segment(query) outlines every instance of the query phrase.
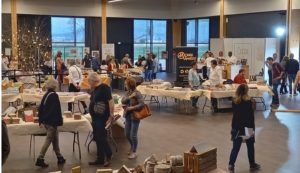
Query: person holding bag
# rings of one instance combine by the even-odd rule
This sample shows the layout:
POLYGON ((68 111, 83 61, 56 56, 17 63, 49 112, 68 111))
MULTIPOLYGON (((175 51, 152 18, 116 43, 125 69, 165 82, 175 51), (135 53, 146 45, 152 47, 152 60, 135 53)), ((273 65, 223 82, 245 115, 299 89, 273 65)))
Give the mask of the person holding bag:
POLYGON ((45 167, 49 167, 47 166, 49 165, 44 162, 44 157, 51 143, 52 143, 53 147, 53 149, 58 159, 57 164, 64 164, 65 160, 60 152, 59 143, 59 139, 58 126, 62 126, 63 124, 63 120, 60 103, 59 97, 55 91, 58 85, 57 81, 53 79, 49 79, 46 84, 46 87, 48 91, 46 93, 43 97, 40 104, 38 114, 40 127, 42 127, 42 124, 46 129, 46 139, 39 155, 36 162, 36 166, 45 167))
POLYGON ((250 166, 250 170, 252 171, 260 169, 260 165, 255 162, 254 149, 254 141, 255 143, 254 132, 255 128, 254 117, 255 102, 248 97, 248 93, 249 87, 245 84, 241 84, 236 91, 236 98, 234 99, 232 104, 233 112, 231 135, 231 139, 233 142, 233 147, 231 151, 229 164, 228 169, 230 173, 234 172, 235 163, 241 146, 242 142, 246 142, 247 146, 248 156, 250 166))
POLYGON ((138 111, 144 108, 144 100, 140 92, 136 90, 136 81, 132 78, 130 77, 125 80, 125 86, 127 90, 126 96, 122 97, 122 102, 124 110, 125 124, 125 135, 129 142, 131 147, 128 153, 128 158, 131 159, 135 159, 137 156, 136 152, 138 143, 138 139, 137 135, 140 122, 140 119, 135 118, 134 115, 134 111, 138 111))

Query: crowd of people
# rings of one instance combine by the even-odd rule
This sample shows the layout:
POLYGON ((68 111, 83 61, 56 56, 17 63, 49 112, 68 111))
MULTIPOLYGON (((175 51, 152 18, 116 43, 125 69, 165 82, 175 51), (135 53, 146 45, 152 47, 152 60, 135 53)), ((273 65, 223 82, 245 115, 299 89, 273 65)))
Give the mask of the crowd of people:
MULTIPOLYGON (((84 113, 90 113, 92 120, 93 135, 97 148, 97 157, 95 161, 89 162, 89 165, 103 165, 105 168, 111 164, 112 152, 107 140, 107 130, 113 122, 117 119, 114 113, 114 103, 112 95, 112 90, 109 84, 102 83, 97 72, 106 73, 111 76, 114 68, 119 68, 124 69, 134 67, 128 54, 125 55, 120 64, 114 59, 109 57, 100 64, 92 61, 96 60, 87 53, 82 62, 83 68, 91 68, 95 71, 88 74, 88 82, 92 89, 89 106, 85 102, 81 102, 84 108, 84 113)), ((46 87, 47 91, 43 97, 39 109, 39 126, 46 128, 46 138, 36 162, 36 166, 45 167, 49 167, 44 158, 51 143, 57 158, 57 164, 64 164, 66 161, 60 151, 59 142, 58 127, 63 125, 63 121, 60 100, 55 90, 62 82, 64 73, 69 73, 69 92, 79 92, 82 79, 82 70, 76 64, 74 59, 69 62, 69 68, 67 68, 63 61, 61 52, 58 52, 55 59, 55 79, 49 79, 46 83, 46 87)), ((231 126, 231 139, 233 144, 229 159, 228 171, 234 172, 236 160, 242 143, 245 142, 247 146, 248 157, 251 170, 258 170, 261 166, 255 162, 255 151, 254 147, 255 137, 254 133, 255 129, 254 111, 255 109, 255 101, 250 98, 248 94, 249 89, 245 75, 245 69, 240 69, 238 74, 234 78, 233 83, 240 84, 236 91, 236 95, 233 101, 232 107, 233 115, 231 126), (247 137, 249 130, 253 132, 247 137)), ((297 95, 297 88, 300 93, 300 77, 299 62, 295 59, 292 53, 288 56, 284 56, 279 62, 276 54, 266 59, 266 64, 268 68, 269 79, 268 84, 273 87, 272 108, 278 108, 279 102, 278 88, 280 84, 280 94, 284 94, 297 95)), ((212 87, 223 87, 223 64, 237 64, 239 60, 230 52, 228 52, 228 57, 225 58, 222 51, 219 52, 219 56, 215 58, 212 52, 207 51, 199 62, 192 62, 188 75, 189 86, 194 90, 198 89, 202 85, 208 85, 212 87), (202 76, 198 75, 201 68, 202 76)), ((121 101, 124 110, 125 126, 125 135, 130 145, 128 152, 128 159, 134 159, 137 157, 139 120, 134 117, 133 112, 139 110, 144 106, 144 100, 142 95, 136 88, 136 81, 129 76, 125 81, 126 92, 121 101)), ((155 54, 149 53, 146 58, 140 56, 135 66, 144 68, 145 72, 145 81, 150 81, 156 78, 156 74, 159 70, 159 64, 155 54)), ((199 97, 191 97, 192 106, 196 108, 199 97)), ((212 99, 212 105, 215 110, 216 106, 216 99, 212 99)), ((67 110, 72 111, 73 105, 69 102, 67 110)), ((6 147, 9 154, 9 141, 6 147)))
POLYGON ((277 59, 278 55, 274 52, 273 57, 268 57, 266 63, 266 64, 268 68, 269 82, 268 82, 271 87, 272 85, 274 95, 273 95, 271 107, 274 108, 278 108, 279 104, 280 104, 278 90, 279 85, 281 85, 280 88, 280 94, 286 94, 289 92, 290 97, 291 96, 296 96, 297 94, 297 89, 300 93, 300 88, 299 84, 300 78, 299 63, 298 61, 294 59, 294 55, 292 52, 289 56, 284 56, 279 62, 277 59), (287 91, 287 82, 288 80, 288 85, 289 91, 287 91))
MULTIPOLYGON (((268 83, 273 89, 273 95, 271 107, 274 108, 278 108, 279 104, 279 94, 278 90, 280 85, 280 94, 286 94, 289 92, 290 97, 291 95, 297 96, 297 89, 300 93, 300 88, 299 83, 300 79, 299 62, 294 59, 294 54, 292 53, 288 56, 284 56, 278 63, 277 55, 275 52, 272 57, 268 57, 265 64, 266 64, 268 71, 268 83)), ((228 52, 228 57, 223 57, 223 53, 221 50, 219 53, 219 57, 214 57, 213 52, 207 51, 202 57, 199 62, 192 62, 192 67, 189 72, 188 76, 189 84, 192 89, 197 89, 200 85, 204 84, 208 84, 213 87, 221 87, 225 81, 223 77, 224 64, 235 64, 240 63, 237 59, 232 53, 233 52, 228 52)), ((234 77, 233 81, 229 81, 229 83, 246 84, 245 69, 240 69, 238 74, 234 77)), ((192 98, 192 106, 196 108, 197 101, 197 97, 192 98)), ((216 110, 216 104, 213 98, 212 103, 214 110, 216 110)))

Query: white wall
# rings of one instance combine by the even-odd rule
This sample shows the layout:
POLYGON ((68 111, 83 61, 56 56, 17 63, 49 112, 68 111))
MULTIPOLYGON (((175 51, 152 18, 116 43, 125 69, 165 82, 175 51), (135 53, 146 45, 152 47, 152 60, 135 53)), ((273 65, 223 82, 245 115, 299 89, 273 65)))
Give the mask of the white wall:
POLYGON ((11 9, 10 0, 2 0, 2 13, 11 13, 11 9))
POLYGON ((225 0, 225 5, 224 10, 226 15, 232 14, 249 13, 261 12, 270 11, 286 10, 287 6, 287 0, 225 0))
POLYGON ((300 0, 293 0, 293 9, 300 9, 300 0))
MULTIPOLYGON (((126 0, 122 2, 108 4, 107 11, 107 16, 110 17, 139 18, 149 18, 176 19, 189 18, 213 16, 219 15, 219 0, 198 0, 198 4, 195 4, 193 0, 126 0)), ((17 13, 22 14, 36 14, 72 16, 101 16, 101 0, 47 0, 17 0, 17 13)), ((249 13, 269 11, 285 10, 287 6, 287 0, 225 0, 225 14, 229 15, 232 14, 249 13)), ((2 0, 2 13, 10 13, 10 0, 2 0)), ((293 9, 300 9, 300 0, 293 0, 293 9)))
POLYGON ((290 51, 295 54, 295 59, 298 59, 298 61, 300 57, 299 57, 300 35, 300 9, 296 10, 293 10, 292 15, 291 33, 290 47, 290 51))
MULTIPOLYGON (((49 1, 43 0, 17 0, 17 13, 20 14, 29 14, 48 15, 52 15, 73 16, 101 16, 101 1, 99 0, 88 0, 88 2, 84 0, 53 0, 49 1)), ((6 7, 3 6, 3 13, 10 13, 10 7, 8 8, 10 5, 10 0, 2 0, 2 5, 6 5, 4 6, 6 7)))
POLYGON ((171 4, 169 0, 142 0, 144 1, 138 0, 128 0, 126 1, 114 3, 108 3, 107 10, 107 16, 110 17, 114 17, 133 18, 144 18, 171 19, 173 18, 171 10, 171 4))
POLYGON ((202 0, 196 4, 191 0, 190 1, 184 0, 176 0, 172 2, 172 16, 176 19, 193 18, 200 17, 215 16, 219 15, 220 11, 219 6, 220 8, 219 0, 202 0))

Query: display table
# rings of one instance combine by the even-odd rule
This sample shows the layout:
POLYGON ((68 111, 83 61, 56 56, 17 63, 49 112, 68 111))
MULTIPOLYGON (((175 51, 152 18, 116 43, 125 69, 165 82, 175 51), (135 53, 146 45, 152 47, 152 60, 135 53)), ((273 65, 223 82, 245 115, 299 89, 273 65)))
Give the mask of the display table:
POLYGON ((7 93, 2 93, 2 102, 8 103, 12 103, 18 101, 19 99, 23 99, 22 98, 21 94, 17 93, 11 93, 5 94, 7 93))
MULTIPOLYGON (((10 133, 14 135, 18 135, 20 136, 25 135, 42 134, 46 133, 46 132, 45 128, 41 128, 38 123, 29 122, 25 122, 21 120, 20 123, 21 124, 8 124, 7 126, 9 133, 10 133)), ((58 127, 58 130, 61 132, 88 132, 93 129, 88 119, 83 116, 81 120, 75 120, 72 118, 63 118, 63 126, 58 127)))
MULTIPOLYGON (((90 89, 90 86, 88 82, 88 75, 82 75, 82 83, 80 84, 80 88, 83 89, 87 90, 90 89)), ((107 75, 99 75, 101 82, 101 83, 105 83, 110 85, 111 80, 110 79, 107 75)), ((69 83, 69 76, 66 76, 65 78, 64 76, 63 83, 66 85, 70 84, 69 83)))
MULTIPOLYGON (((14 102, 20 99, 24 102, 33 102, 40 103, 43 97, 44 93, 18 93, 12 94, 8 93, 3 93, 2 96, 2 102, 14 102)), ((79 101, 83 101, 88 100, 90 96, 88 93, 82 92, 57 92, 58 95, 61 103, 66 103, 79 101)))
MULTIPOLYGON (((191 97, 204 96, 205 96, 205 102, 202 110, 204 111, 204 107, 206 107, 208 102, 212 98, 216 98, 218 99, 231 97, 235 97, 235 95, 236 89, 238 85, 233 85, 233 87, 228 85, 227 88, 204 89, 192 90, 189 88, 177 88, 179 89, 171 88, 173 89, 167 88, 167 89, 160 86, 150 85, 147 86, 141 85, 137 87, 137 90, 140 91, 142 95, 160 97, 169 97, 181 100, 190 101, 191 97)), ((268 86, 265 85, 249 84, 249 96, 255 98, 262 98, 260 103, 262 103, 265 105, 263 98, 263 93, 266 92, 271 96, 273 95, 272 89, 268 86)), ((158 99, 155 100, 158 101, 158 99)))
MULTIPOLYGON (((73 142, 73 153, 75 150, 75 144, 77 144, 79 153, 79 157, 81 160, 81 152, 79 138, 79 132, 88 132, 92 130, 92 127, 88 119, 86 119, 83 115, 81 120, 75 120, 72 118, 64 118, 63 121, 63 125, 58 127, 58 131, 61 132, 69 132, 73 134, 74 135, 73 142)), ((8 124, 7 126, 9 134, 16 135, 20 136, 29 135, 31 136, 30 143, 30 151, 31 149, 31 142, 33 137, 46 134, 46 131, 44 127, 40 127, 38 123, 29 122, 25 122, 21 120, 19 124, 8 124)), ((35 153, 35 144, 33 147, 35 153)))

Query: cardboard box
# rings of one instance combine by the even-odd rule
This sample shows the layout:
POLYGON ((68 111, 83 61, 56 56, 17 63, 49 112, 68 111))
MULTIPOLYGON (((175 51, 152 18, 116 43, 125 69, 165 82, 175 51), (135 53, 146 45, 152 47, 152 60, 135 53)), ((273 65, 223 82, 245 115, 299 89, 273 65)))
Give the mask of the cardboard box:
POLYGON ((96 173, 113 173, 113 170, 111 169, 98 169, 97 168, 96 173))
POLYGON ((67 118, 73 118, 72 112, 70 111, 64 111, 64 116, 67 118))
POLYGON ((80 120, 82 115, 80 114, 82 113, 74 113, 74 120, 80 120))

